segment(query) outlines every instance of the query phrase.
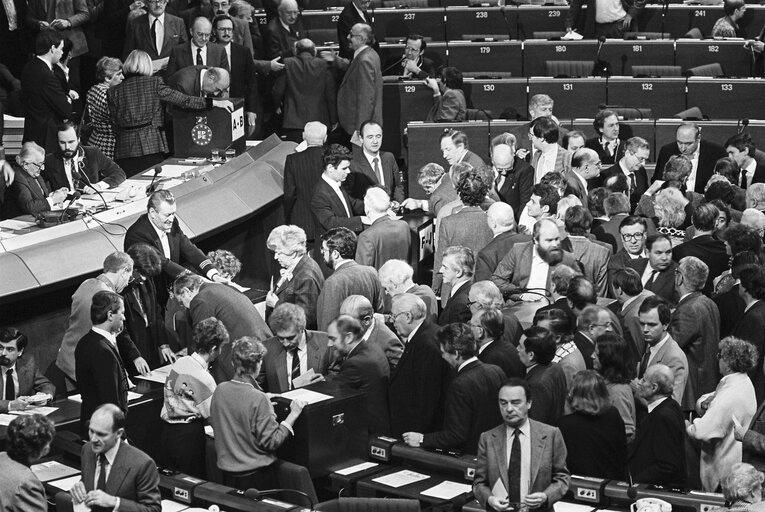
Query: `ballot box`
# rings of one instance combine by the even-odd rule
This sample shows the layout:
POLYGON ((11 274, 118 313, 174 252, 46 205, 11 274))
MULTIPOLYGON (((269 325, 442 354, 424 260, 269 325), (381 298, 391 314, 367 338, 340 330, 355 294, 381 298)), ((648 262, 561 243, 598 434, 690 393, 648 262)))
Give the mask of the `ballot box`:
MULTIPOLYGON (((277 452, 278 458, 304 466, 308 469, 312 478, 316 478, 328 475, 332 469, 345 463, 365 456, 368 441, 367 406, 366 394, 331 382, 319 382, 286 393, 287 397, 294 397, 311 401, 303 410, 293 428, 295 435, 289 437, 277 452)), ((282 421, 289 413, 291 400, 283 395, 273 399, 278 421, 282 421)))
POLYGON ((207 110, 195 111, 173 108, 173 128, 175 156, 180 158, 193 157, 210 157, 213 150, 218 149, 223 157, 226 149, 235 149, 237 154, 243 153, 245 146, 245 131, 244 100, 240 98, 228 98, 234 105, 233 113, 221 108, 214 108, 207 110))

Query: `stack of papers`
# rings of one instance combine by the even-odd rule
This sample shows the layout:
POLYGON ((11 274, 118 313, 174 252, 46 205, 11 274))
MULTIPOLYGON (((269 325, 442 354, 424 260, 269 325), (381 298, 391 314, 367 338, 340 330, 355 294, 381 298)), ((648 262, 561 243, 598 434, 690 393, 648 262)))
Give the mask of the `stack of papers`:
POLYGON ((79 475, 69 477, 59 480, 48 482, 48 485, 52 486, 66 492, 70 491, 75 484, 81 480, 81 476, 79 475))
POLYGON ((170 372, 171 366, 170 364, 164 366, 151 371, 145 375, 137 375, 135 378, 160 383, 164 385, 170 372))
POLYGON ((22 410, 14 411, 9 412, 9 414, 16 415, 28 415, 39 414, 47 416, 59 409, 55 407, 43 406, 22 410))
POLYGON ((423 474, 408 470, 403 470, 393 473, 372 479, 372 481, 391 487, 396 488, 401 487, 424 480, 429 479, 430 475, 423 474))
POLYGON ((437 499, 450 500, 460 495, 468 493, 472 491, 472 486, 468 484, 464 484, 450 481, 443 481, 437 485, 421 492, 422 495, 437 498, 437 499))

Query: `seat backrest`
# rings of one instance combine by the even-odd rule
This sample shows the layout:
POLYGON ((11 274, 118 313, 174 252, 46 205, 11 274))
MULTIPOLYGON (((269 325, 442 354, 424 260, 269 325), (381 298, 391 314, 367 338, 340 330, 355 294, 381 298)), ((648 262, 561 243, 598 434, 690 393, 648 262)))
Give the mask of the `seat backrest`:
POLYGON ((494 77, 503 79, 508 78, 512 78, 512 72, 501 72, 493 71, 489 72, 485 71, 481 71, 479 72, 463 72, 463 78, 475 78, 494 77))
POLYGON ((362 498, 338 498, 321 503, 316 505, 315 510, 322 512, 420 512, 419 500, 407 499, 362 498))
POLYGON ((632 75, 635 77, 642 76, 646 76, 653 77, 651 76, 664 77, 678 77, 682 76, 682 70, 681 66, 659 65, 636 65, 632 67, 632 75))
POLYGON ((336 29, 330 28, 319 28, 308 30, 308 37, 318 46, 322 46, 326 43, 331 42, 337 43, 338 35, 336 29))
MULTIPOLYGON (((318 502, 318 498, 308 469, 303 466, 279 459, 273 465, 277 472, 277 478, 281 488, 298 490, 307 494, 314 504, 318 502)), ((295 497, 290 495, 290 500, 294 501, 295 497)), ((310 506, 307 502, 304 506, 310 506)))
POLYGON ((546 70, 548 76, 559 77, 586 77, 592 75, 593 63, 592 61, 546 61, 546 70))
POLYGON ((566 33, 562 31, 533 31, 533 39, 543 39, 545 40, 561 38, 566 33))
POLYGON ((491 112, 480 109, 466 109, 466 121, 487 121, 491 120, 491 112))
POLYGON ((704 37, 702 32, 699 28, 695 27, 691 28, 688 32, 684 34, 681 38, 686 39, 703 39, 704 37))
POLYGON ((698 76, 713 77, 724 76, 724 72, 721 63, 711 63, 707 64, 690 68, 685 72, 690 76, 698 76))

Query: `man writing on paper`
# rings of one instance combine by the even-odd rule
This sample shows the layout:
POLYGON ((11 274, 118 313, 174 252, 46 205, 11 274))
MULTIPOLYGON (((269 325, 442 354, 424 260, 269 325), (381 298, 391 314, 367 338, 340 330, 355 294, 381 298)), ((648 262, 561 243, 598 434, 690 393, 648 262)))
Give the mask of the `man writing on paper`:
POLYGON ((564 496, 569 486, 570 474, 566 466, 567 451, 561 432, 556 428, 528 419, 528 412, 533 400, 527 381, 513 377, 501 387, 499 393, 499 405, 504 424, 481 434, 478 445, 478 452, 473 491, 482 506, 499 511, 517 509, 519 505, 543 511, 553 511, 553 504, 564 496))

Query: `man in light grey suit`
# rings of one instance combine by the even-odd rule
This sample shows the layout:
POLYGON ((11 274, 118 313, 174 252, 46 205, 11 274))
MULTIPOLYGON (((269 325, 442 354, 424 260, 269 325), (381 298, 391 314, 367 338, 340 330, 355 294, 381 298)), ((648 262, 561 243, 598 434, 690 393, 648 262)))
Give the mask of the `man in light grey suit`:
POLYGON ((388 214, 391 204, 388 194, 381 188, 374 186, 367 190, 364 199, 364 206, 365 212, 371 223, 369 227, 359 234, 355 256, 355 261, 362 265, 367 265, 378 269, 387 261, 393 259, 410 260, 411 234, 408 223, 400 219, 393 219, 388 214))
POLYGON ((517 510, 519 504, 534 510, 552 511, 554 503, 561 499, 569 489, 570 473, 566 466, 567 451, 560 429, 527 418, 533 400, 528 383, 522 379, 512 378, 500 388, 498 398, 503 424, 480 435, 475 476, 473 482, 473 491, 480 504, 488 510, 505 510, 512 504, 517 510), (521 484, 521 473, 528 474, 529 486, 526 490, 521 484), (525 468, 521 467, 525 460, 529 466, 525 468), (521 455, 528 450, 528 456, 521 455))
MULTIPOLYGON (((370 45, 374 43, 374 35, 372 29, 369 25, 359 23, 353 26, 348 36, 349 44, 354 53, 338 90, 337 107, 339 122, 345 133, 356 136, 352 139, 359 141, 357 130, 364 121, 372 120, 382 126, 382 103, 383 83, 379 57, 370 45)), ((346 59, 338 59, 339 63, 346 59)))
POLYGON ((591 280, 596 287, 598 296, 605 297, 608 292, 608 267, 612 252, 611 246, 601 242, 592 240, 589 235, 593 219, 591 213, 583 206, 575 205, 566 210, 564 222, 566 231, 569 235, 568 239, 571 244, 572 253, 581 265, 584 276, 591 280))

